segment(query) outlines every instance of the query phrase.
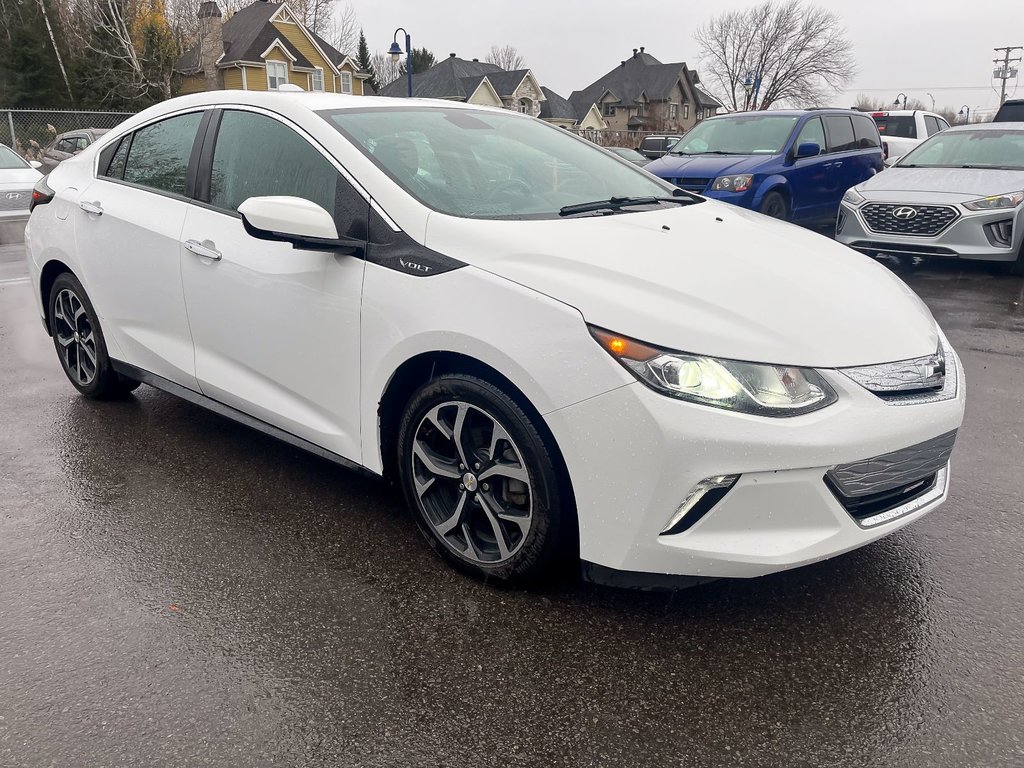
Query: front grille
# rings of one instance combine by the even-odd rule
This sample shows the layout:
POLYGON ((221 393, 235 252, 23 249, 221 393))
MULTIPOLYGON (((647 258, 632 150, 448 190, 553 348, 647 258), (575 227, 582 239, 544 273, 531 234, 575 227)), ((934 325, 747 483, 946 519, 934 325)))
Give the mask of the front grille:
POLYGON ((957 435, 955 430, 916 445, 861 461, 834 466, 825 475, 837 493, 848 499, 855 499, 893 492, 913 485, 932 476, 947 464, 957 435))
POLYGON ((25 189, 23 190, 0 190, 0 211, 15 211, 28 210, 32 194, 32 189, 25 189))
POLYGON ((825 479, 826 484, 850 515, 861 522, 913 501, 935 488, 938 475, 937 471, 925 477, 883 492, 857 497, 850 497, 843 494, 827 475, 825 479))
POLYGON ((709 178, 687 177, 677 177, 668 179, 667 180, 679 187, 690 191, 703 192, 714 179, 709 178))
POLYGON ((989 243, 994 246, 1006 248, 1010 246, 1012 241, 1013 219, 1008 219, 991 223, 984 225, 984 230, 989 243))
POLYGON ((915 236, 933 236, 938 234, 949 226, 960 216, 955 208, 947 206, 915 205, 892 203, 869 203, 860 210, 868 228, 874 232, 900 234, 915 236))

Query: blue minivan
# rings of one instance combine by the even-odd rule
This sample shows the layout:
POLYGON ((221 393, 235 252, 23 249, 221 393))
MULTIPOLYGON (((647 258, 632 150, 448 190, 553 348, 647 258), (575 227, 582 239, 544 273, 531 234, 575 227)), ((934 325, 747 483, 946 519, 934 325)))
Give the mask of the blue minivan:
POLYGON ((734 113, 705 119, 684 135, 665 156, 645 166, 646 170, 683 189, 804 225, 835 220, 844 192, 883 170, 883 153, 880 136, 871 117, 853 110, 817 109, 734 113))

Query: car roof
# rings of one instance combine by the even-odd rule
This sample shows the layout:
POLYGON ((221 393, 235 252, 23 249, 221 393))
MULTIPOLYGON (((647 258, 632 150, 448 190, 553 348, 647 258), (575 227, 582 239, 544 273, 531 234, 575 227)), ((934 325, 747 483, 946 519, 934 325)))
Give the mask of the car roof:
POLYGON ((851 115, 862 114, 869 114, 846 108, 832 107, 827 108, 760 110, 755 110, 732 112, 716 115, 707 119, 718 119, 722 117, 745 115, 764 114, 774 116, 801 117, 806 115, 839 114, 851 115))
POLYGON ((975 123, 964 125, 958 125, 945 129, 942 133, 953 132, 982 131, 1024 131, 1024 122, 1008 122, 1001 122, 975 123))

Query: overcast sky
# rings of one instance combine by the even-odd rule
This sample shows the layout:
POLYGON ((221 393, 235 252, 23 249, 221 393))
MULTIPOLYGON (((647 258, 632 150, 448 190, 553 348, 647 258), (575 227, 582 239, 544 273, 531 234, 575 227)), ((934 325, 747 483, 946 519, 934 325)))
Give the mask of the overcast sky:
MULTIPOLYGON (((612 0, 350 0, 365 30, 371 51, 386 50, 398 25, 410 30, 414 47, 427 47, 440 58, 453 51, 463 58, 484 57, 492 44, 516 46, 541 82, 564 96, 593 82, 641 45, 663 62, 682 61, 699 70, 698 50, 691 34, 710 17, 723 11, 755 5, 751 0, 676 0, 672 2, 628 2, 612 0)), ((995 46, 1024 45, 1024 0, 818 0, 817 4, 839 12, 855 51, 858 72, 847 93, 837 96, 834 106, 849 106, 860 92, 891 101, 901 91, 930 104, 930 92, 938 107, 994 109, 998 102, 997 82, 991 79, 995 46)), ((1017 94, 1024 95, 1024 83, 1017 94)))

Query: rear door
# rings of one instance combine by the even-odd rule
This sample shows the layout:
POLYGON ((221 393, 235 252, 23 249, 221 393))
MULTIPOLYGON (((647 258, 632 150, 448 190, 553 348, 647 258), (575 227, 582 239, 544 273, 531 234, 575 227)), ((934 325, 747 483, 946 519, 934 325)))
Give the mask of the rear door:
POLYGON ((845 191, 862 180, 858 152, 858 145, 851 117, 846 114, 833 114, 822 117, 828 148, 828 156, 825 164, 826 172, 825 194, 823 196, 823 204, 831 214, 838 212, 839 203, 845 191))
POLYGON ((74 211, 76 243, 84 274, 84 282, 108 336, 113 342, 110 356, 195 390, 193 349, 182 288, 180 238, 190 195, 189 165, 198 161, 197 135, 205 113, 194 110, 151 123, 122 138, 107 168, 99 168, 97 177, 79 194, 79 210, 74 211))
POLYGON ((190 206, 181 236, 182 244, 199 243, 202 249, 186 246, 182 254, 182 278, 195 349, 196 374, 203 394, 356 462, 361 462, 359 432, 360 370, 359 337, 362 279, 365 262, 359 255, 298 249, 287 243, 256 239, 246 232, 237 209, 247 198, 268 195, 296 196, 315 202, 333 215, 340 235, 366 241, 370 201, 342 173, 336 162, 296 126, 261 110, 226 109, 212 121, 204 147, 197 204, 190 206))
POLYGON ((852 115, 851 119, 853 123, 857 150, 852 160, 851 173, 847 181, 851 187, 868 179, 883 168, 883 157, 880 137, 875 124, 871 119, 863 115, 852 115))

